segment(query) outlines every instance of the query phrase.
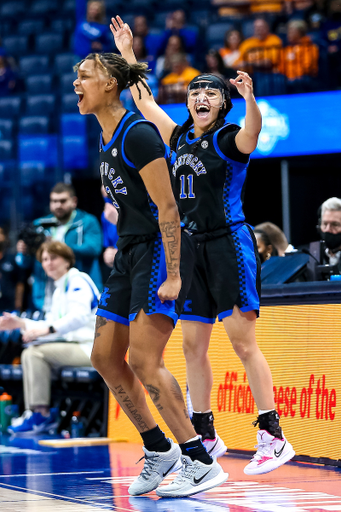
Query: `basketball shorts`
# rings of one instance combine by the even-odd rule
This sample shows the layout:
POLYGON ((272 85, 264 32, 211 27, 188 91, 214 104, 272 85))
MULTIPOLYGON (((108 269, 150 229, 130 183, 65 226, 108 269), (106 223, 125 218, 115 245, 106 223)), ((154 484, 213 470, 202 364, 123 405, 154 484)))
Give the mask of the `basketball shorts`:
POLYGON ((183 311, 180 320, 198 321, 206 323, 215 323, 216 317, 220 320, 231 315, 236 304, 243 313, 253 310, 259 315, 260 292, 260 262, 255 238, 251 228, 245 224, 232 233, 210 240, 196 244, 196 259, 191 287, 185 302, 183 311))
POLYGON ((165 257, 161 235, 156 239, 131 245, 117 252, 114 261, 113 269, 103 289, 96 315, 127 325, 134 320, 141 309, 148 315, 159 313, 163 314, 171 318, 175 325, 181 313, 191 282, 193 272, 195 247, 189 235, 182 233, 181 242, 180 274, 182 279, 182 287, 178 299, 171 301, 166 301, 162 304, 157 294, 160 285, 166 280, 167 276, 165 257))

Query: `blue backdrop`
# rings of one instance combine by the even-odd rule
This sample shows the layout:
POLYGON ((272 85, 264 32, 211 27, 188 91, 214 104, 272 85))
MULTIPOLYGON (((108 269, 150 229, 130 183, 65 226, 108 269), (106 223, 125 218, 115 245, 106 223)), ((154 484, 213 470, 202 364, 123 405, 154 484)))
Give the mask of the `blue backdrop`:
MULTIPOLYGON (((262 113, 263 125, 257 148, 252 155, 253 158, 278 157, 313 154, 341 153, 341 91, 303 94, 287 96, 275 96, 258 98, 257 102, 262 113)), ((233 108, 227 117, 227 121, 243 126, 245 115, 245 103, 243 99, 233 99, 233 108)), ((181 124, 187 119, 187 108, 182 105, 162 105, 164 109, 176 123, 181 124)))

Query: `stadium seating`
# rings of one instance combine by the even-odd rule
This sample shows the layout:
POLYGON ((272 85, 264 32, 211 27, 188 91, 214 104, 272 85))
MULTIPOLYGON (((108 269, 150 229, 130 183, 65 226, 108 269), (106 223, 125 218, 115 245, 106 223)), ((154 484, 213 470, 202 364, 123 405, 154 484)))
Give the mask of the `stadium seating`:
POLYGON ((17 28, 17 33, 19 34, 28 35, 37 34, 41 33, 44 29, 45 24, 44 20, 40 19, 27 19, 29 20, 24 20, 19 22, 17 28))
POLYGON ((27 135, 40 134, 48 134, 49 130, 50 121, 48 116, 26 116, 19 119, 19 133, 27 135))
POLYGON ((74 81, 77 77, 76 73, 72 72, 73 73, 67 73, 63 74, 60 78, 60 93, 62 94, 74 92, 74 88, 73 83, 74 81))
POLYGON ((10 35, 3 38, 2 43, 4 47, 7 51, 9 55, 16 56, 20 56, 27 53, 29 50, 29 43, 28 36, 24 35, 10 35))
POLYGON ((21 162, 20 166, 21 186, 28 186, 32 184, 41 182, 44 178, 46 166, 45 166, 44 162, 37 160, 39 161, 33 161, 21 162))
POLYGON ((6 118, 12 118, 17 117, 20 113, 20 111, 22 103, 22 98, 14 96, 10 96, 12 97, 8 97, 0 98, 0 109, 1 117, 6 118))
POLYGON ((224 37, 226 32, 234 28, 235 24, 232 22, 224 22, 220 23, 213 23, 208 26, 206 30, 206 38, 207 44, 209 48, 219 48, 223 46, 224 37))
POLYGON ((62 53, 56 55, 54 61, 54 70, 57 75, 60 75, 64 73, 71 73, 72 70, 77 61, 77 59, 73 53, 62 53))
POLYGON ((18 155, 20 163, 27 162, 38 161, 44 163, 45 166, 53 168, 57 166, 58 162, 58 137, 54 135, 32 136, 24 135, 18 135, 18 155))
POLYGON ((13 156, 13 142, 10 140, 6 140, 2 139, 1 141, 0 139, 0 161, 12 160, 13 156))
POLYGON ((0 119, 0 140, 3 139, 10 139, 12 138, 14 123, 15 122, 11 119, 0 119))
POLYGON ((25 2, 23 1, 14 1, 16 0, 4 3, 0 6, 0 19, 10 18, 14 19, 25 11, 25 2))
POLYGON ((58 33, 48 32, 48 33, 37 35, 35 39, 35 50, 38 54, 42 54, 47 53, 50 55, 63 51, 64 47, 64 33, 58 33))
POLYGON ((74 93, 66 93, 68 94, 63 94, 61 100, 61 104, 62 112, 65 113, 70 113, 75 112, 73 113, 79 112, 78 105, 77 107, 78 100, 78 96, 74 93))
POLYGON ((52 91, 53 79, 52 74, 40 74, 38 75, 32 75, 27 77, 25 82, 26 88, 26 92, 31 95, 32 94, 40 94, 51 93, 52 91))
POLYGON ((19 68, 21 72, 24 76, 32 74, 34 75, 40 73, 47 73, 50 69, 50 59, 48 55, 31 55, 29 56, 24 56, 19 59, 19 68))
POLYGON ((55 107, 56 99, 53 94, 37 94, 39 95, 29 96, 26 101, 26 112, 25 110, 26 115, 37 115, 37 116, 49 114, 53 114, 55 107))

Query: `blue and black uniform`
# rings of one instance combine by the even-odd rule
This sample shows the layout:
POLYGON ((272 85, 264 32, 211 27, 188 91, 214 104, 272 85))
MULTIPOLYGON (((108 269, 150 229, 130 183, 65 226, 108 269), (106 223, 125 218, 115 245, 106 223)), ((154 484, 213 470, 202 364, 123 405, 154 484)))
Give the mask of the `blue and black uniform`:
POLYGON ((219 320, 231 315, 235 304, 244 312, 254 310, 259 314, 260 278, 260 263, 255 238, 251 229, 246 223, 242 207, 243 195, 249 157, 238 150, 235 143, 235 137, 241 127, 230 124, 226 124, 214 133, 204 135, 199 145, 193 150, 194 144, 199 140, 194 138, 191 130, 181 135, 177 143, 176 159, 172 168, 172 183, 175 197, 178 201, 183 220, 189 228, 196 243, 196 260, 191 288, 188 294, 181 319, 210 323, 214 323, 217 315, 219 320))
POLYGON ((100 172, 103 185, 118 211, 117 229, 119 237, 117 243, 118 251, 115 256, 113 269, 105 285, 99 304, 97 315, 127 325, 134 320, 141 309, 148 315, 155 313, 161 313, 171 318, 175 324, 181 312, 191 279, 193 263, 193 245, 188 235, 183 233, 181 243, 181 259, 180 272, 183 285, 177 301, 166 301, 162 304, 157 294, 158 289, 167 277, 164 249, 158 222, 158 210, 147 191, 139 171, 154 160, 165 157, 165 147, 155 126, 137 114, 127 111, 116 128, 111 140, 105 145, 100 137, 100 172))

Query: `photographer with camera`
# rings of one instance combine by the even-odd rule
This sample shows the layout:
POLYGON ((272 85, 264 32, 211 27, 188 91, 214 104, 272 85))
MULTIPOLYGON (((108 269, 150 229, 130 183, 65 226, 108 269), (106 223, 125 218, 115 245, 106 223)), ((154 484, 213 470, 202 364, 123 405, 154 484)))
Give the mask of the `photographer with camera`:
POLYGON ((17 244, 17 253, 16 260, 19 266, 26 268, 31 264, 32 272, 32 306, 38 310, 49 311, 53 289, 53 282, 47 279, 41 265, 35 258, 35 252, 46 237, 64 242, 73 250, 76 258, 75 268, 90 275, 98 288, 102 289, 102 282, 99 261, 99 256, 102 251, 102 234, 100 224, 95 216, 77 208, 77 198, 74 188, 70 185, 63 183, 57 183, 50 192, 50 215, 38 219, 33 222, 34 227, 22 232, 17 244))
POLYGON ((38 250, 37 256, 45 273, 53 280, 55 287, 52 298, 51 309, 46 315, 45 320, 34 320, 20 317, 5 312, 0 318, 0 331, 4 330, 21 329, 24 343, 28 346, 21 354, 24 387, 25 411, 22 417, 15 421, 9 429, 12 434, 30 433, 34 434, 48 431, 56 425, 56 409, 50 410, 50 397, 51 375, 63 366, 91 366, 90 358, 93 342, 95 323, 95 315, 100 294, 95 284, 87 274, 74 268, 75 256, 72 250, 63 242, 50 240, 42 244, 38 250))

